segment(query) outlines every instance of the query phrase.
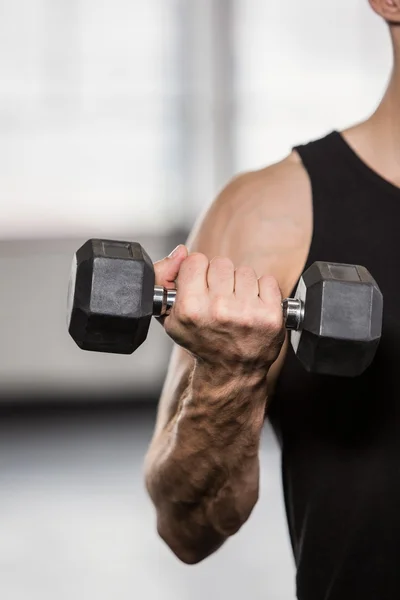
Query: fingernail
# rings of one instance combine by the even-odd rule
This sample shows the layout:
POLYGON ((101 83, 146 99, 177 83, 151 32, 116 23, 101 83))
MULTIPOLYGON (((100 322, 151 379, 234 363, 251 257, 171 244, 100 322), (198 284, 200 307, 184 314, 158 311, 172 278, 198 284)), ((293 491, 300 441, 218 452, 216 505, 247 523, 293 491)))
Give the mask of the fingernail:
POLYGON ((178 253, 181 246, 182 245, 178 245, 169 255, 169 258, 174 258, 178 253))

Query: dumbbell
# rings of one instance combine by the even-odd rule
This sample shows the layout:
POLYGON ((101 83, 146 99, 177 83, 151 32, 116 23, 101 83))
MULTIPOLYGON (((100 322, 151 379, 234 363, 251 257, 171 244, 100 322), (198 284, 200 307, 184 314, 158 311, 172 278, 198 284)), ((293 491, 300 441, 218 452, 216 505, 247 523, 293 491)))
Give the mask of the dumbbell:
MULTIPOLYGON (((155 273, 151 259, 139 243, 93 239, 86 242, 76 253, 73 260, 68 292, 67 321, 69 333, 80 348, 85 350, 121 354, 131 354, 144 342, 147 336, 152 316, 159 317, 169 313, 174 304, 177 292, 155 285, 155 273)), ((286 329, 290 331, 291 344, 296 355, 307 371, 319 374, 354 377, 364 372, 373 360, 381 337, 383 312, 383 297, 378 286, 366 268, 361 266, 324 262, 316 262, 305 271, 300 280, 294 297, 281 302, 286 329)))

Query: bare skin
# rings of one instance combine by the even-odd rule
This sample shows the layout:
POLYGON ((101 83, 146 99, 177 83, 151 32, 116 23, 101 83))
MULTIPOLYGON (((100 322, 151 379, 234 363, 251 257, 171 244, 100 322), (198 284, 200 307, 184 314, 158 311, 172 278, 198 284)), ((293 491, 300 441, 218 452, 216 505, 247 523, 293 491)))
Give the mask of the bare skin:
MULTIPOLYGON (((197 223, 185 246, 179 247, 175 255, 155 264, 157 284, 178 288, 176 305, 164 322, 166 331, 176 343, 161 397, 155 431, 145 462, 146 485, 156 508, 158 532, 179 559, 188 564, 197 563, 213 553, 247 521, 257 501, 259 489, 259 445, 267 403, 285 357, 286 345, 282 319, 281 298, 289 295, 301 274, 309 251, 313 229, 311 184, 298 156, 294 151, 286 160, 263 170, 243 175, 231 182, 197 223)), ((395 51, 395 64, 391 81, 382 103, 370 119, 344 132, 344 137, 362 159, 383 177, 400 186, 400 57, 400 33, 396 23, 400 23, 400 0, 369 0, 375 11, 392 23, 391 30, 395 51)))

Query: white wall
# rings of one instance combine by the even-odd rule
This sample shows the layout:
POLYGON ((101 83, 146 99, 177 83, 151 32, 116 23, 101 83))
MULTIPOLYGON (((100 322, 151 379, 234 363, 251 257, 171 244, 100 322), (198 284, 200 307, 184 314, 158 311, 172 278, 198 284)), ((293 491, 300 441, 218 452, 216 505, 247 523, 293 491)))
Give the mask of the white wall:
POLYGON ((259 0, 56 0, 0 0, 0 238, 27 237, 123 236, 144 230, 156 232, 184 224, 190 226, 201 208, 211 201, 221 184, 235 172, 263 166, 284 156, 295 143, 312 139, 365 117, 377 104, 390 70, 390 48, 384 24, 372 13, 367 0, 337 0, 328 3, 317 0, 274 2, 259 0), (222 83, 221 65, 229 65, 231 61, 233 85, 222 83), (233 11, 233 36, 226 33, 223 17, 233 11))
POLYGON ((173 208, 173 197, 167 197, 166 190, 176 170, 171 159, 174 153, 176 126, 175 100, 176 96, 177 6, 176 0, 11 0, 0 0, 0 195, 1 205, 0 238, 81 235, 111 235, 137 223, 142 228, 156 228, 164 222, 168 206, 173 208))
POLYGON ((377 105, 389 75, 391 63, 391 48, 386 25, 372 11, 367 0, 335 0, 329 3, 318 0, 287 0, 283 2, 267 2, 263 0, 236 0, 235 54, 236 74, 236 170, 253 169, 280 159, 297 143, 306 142, 323 135, 332 129, 343 128, 366 117, 377 105))

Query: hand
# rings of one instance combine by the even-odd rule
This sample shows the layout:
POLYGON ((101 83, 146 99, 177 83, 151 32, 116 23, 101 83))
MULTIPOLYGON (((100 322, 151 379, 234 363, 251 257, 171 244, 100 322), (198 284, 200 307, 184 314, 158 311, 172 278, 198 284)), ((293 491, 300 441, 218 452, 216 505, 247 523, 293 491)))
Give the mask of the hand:
MULTIPOLYGON (((213 366, 221 366, 225 369, 233 369, 237 366, 266 369, 277 359, 284 340, 284 326, 281 302, 282 298, 278 283, 271 275, 258 278, 253 268, 244 266, 235 269, 231 259, 216 256, 210 263, 205 255, 198 253, 191 254, 185 258, 182 250, 175 259, 174 265, 179 268, 177 279, 177 297, 170 315, 165 318, 164 325, 167 333, 175 342, 191 352, 194 357, 213 366)), ((170 279, 177 277, 171 266, 170 279)))

